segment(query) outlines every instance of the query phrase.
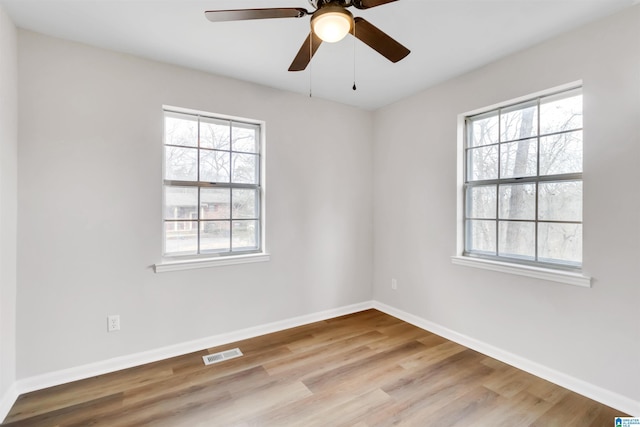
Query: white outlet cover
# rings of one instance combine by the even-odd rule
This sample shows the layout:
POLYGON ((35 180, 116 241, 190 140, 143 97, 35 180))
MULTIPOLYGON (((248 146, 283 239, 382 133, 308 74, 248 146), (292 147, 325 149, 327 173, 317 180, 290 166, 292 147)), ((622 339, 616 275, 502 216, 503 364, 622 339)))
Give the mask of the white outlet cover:
POLYGON ((120 330, 120 319, 119 315, 112 315, 108 316, 108 332, 112 332, 115 331, 120 330))

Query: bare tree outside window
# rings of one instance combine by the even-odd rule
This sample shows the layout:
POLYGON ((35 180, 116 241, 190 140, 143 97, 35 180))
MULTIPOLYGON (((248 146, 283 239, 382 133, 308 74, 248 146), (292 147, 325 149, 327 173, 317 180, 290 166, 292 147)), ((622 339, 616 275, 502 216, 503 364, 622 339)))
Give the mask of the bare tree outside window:
POLYGON ((500 259, 573 268, 581 267, 582 258, 582 91, 578 88, 466 117, 465 151, 465 254, 500 259))
POLYGON ((261 248, 261 227, 260 138, 261 126, 257 124, 220 118, 209 115, 165 110, 164 148, 164 253, 169 256, 182 255, 228 255, 246 252, 258 252, 261 248))

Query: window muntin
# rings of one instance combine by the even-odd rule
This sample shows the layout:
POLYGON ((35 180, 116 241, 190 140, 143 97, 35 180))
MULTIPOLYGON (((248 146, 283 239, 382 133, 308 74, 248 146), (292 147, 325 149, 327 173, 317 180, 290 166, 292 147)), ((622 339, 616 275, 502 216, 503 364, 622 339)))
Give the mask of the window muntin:
POLYGON ((582 257, 582 88, 575 88, 470 116, 465 118, 464 255, 559 268, 581 268, 582 257))
POLYGON ((166 109, 164 113, 164 201, 163 220, 164 224, 163 241, 165 256, 202 255, 210 256, 233 255, 260 252, 262 248, 261 237, 262 233, 261 140, 261 124, 240 120, 222 118, 202 113, 187 113, 166 109))

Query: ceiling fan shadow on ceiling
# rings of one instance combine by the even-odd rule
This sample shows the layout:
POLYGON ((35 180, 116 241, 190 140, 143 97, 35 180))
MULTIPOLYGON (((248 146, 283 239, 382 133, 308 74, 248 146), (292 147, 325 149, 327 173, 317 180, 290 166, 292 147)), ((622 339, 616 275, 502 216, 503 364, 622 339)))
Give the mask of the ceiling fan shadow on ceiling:
POLYGON ((336 42, 341 40, 350 33, 389 60, 394 63, 400 61, 410 53, 408 49, 378 28, 361 17, 355 17, 346 9, 352 6, 362 10, 380 6, 398 0, 308 0, 315 10, 310 12, 303 8, 272 8, 225 10, 214 10, 206 11, 205 15, 208 20, 214 22, 280 18, 300 18, 310 15, 311 30, 290 66, 288 71, 302 71, 306 68, 322 42, 336 42))

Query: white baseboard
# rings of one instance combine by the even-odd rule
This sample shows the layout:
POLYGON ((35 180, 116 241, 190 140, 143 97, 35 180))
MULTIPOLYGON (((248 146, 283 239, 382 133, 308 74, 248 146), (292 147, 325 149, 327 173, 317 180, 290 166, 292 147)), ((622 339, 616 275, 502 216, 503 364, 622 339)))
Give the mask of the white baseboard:
POLYGON ((15 382, 11 384, 8 390, 4 393, 0 399, 0 423, 2 423, 4 419, 17 399, 19 395, 15 382))
MULTIPOLYGON (((2 410, 6 406, 8 412, 18 396, 22 394, 70 382, 88 378, 157 361, 243 340, 303 325, 365 310, 373 308, 373 301, 365 302, 309 314, 222 334, 143 352, 114 358, 89 364, 39 375, 18 380, 14 385, 15 392, 2 401, 2 410)), ((3 419, 6 413, 0 412, 0 419, 3 419)))
POLYGON ((633 416, 640 416, 640 402, 568 375, 478 340, 419 317, 374 300, 373 308, 423 329, 441 336, 447 339, 491 357, 582 395, 633 416))

